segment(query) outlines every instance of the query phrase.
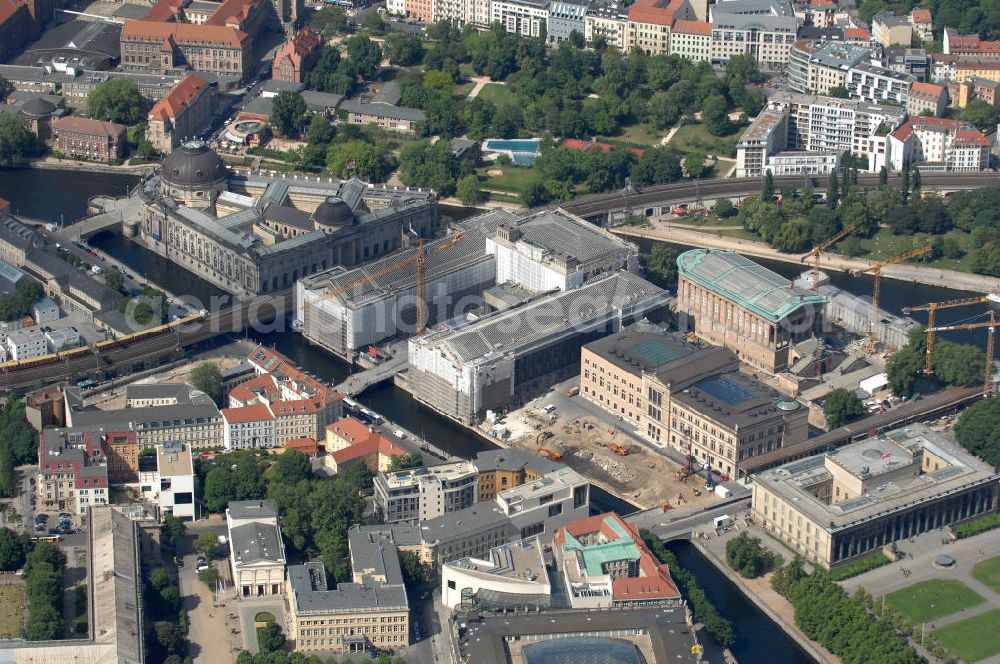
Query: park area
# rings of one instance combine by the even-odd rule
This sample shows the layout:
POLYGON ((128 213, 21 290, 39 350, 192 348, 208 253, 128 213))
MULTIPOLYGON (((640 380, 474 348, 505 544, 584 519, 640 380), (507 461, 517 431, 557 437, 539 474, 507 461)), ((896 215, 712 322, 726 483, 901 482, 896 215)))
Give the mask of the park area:
POLYGON ((0 589, 0 638, 17 638, 23 635, 24 621, 25 593, 23 587, 16 585, 2 585, 0 589))
POLYGON ((959 580, 933 579, 917 583, 886 595, 886 602, 915 624, 934 620, 980 604, 984 601, 982 597, 959 580))
POLYGON ((972 663, 986 658, 1000 652, 1000 608, 951 624, 936 630, 935 634, 940 642, 958 656, 965 662, 972 663))
POLYGON ((976 580, 992 589, 996 593, 1000 594, 1000 556, 978 563, 973 570, 973 576, 976 580))

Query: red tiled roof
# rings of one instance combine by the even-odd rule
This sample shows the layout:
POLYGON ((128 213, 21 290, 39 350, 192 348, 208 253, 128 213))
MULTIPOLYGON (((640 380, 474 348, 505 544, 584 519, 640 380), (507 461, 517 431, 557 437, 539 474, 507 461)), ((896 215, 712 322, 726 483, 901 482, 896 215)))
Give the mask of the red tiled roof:
POLYGON ((560 146, 568 149, 585 152, 595 148, 605 153, 611 151, 614 147, 610 144, 601 142, 589 141, 572 138, 566 138, 560 144, 560 146))
POLYGON ((170 38, 177 43, 218 44, 231 47, 241 47, 249 38, 248 34, 229 26, 204 25, 177 23, 158 22, 143 20, 127 20, 121 34, 121 41, 154 41, 161 42, 170 38))
POLYGON ((677 33, 707 36, 712 36, 712 24, 708 22, 693 20, 679 19, 673 24, 672 32, 677 33))
POLYGON ((958 145, 967 146, 988 147, 992 147, 992 144, 986 135, 977 129, 973 128, 959 130, 956 133, 955 140, 958 145))
POLYGON ((926 9, 916 8, 911 11, 910 17, 912 22, 932 22, 932 16, 930 11, 926 9))
POLYGON ((336 436, 345 440, 351 444, 368 440, 376 435, 368 426, 355 418, 346 416, 335 422, 326 426, 326 430, 336 436))
POLYGON ((684 0, 670 0, 669 5, 663 0, 637 0, 630 8, 628 14, 628 20, 632 22, 669 26, 673 24, 674 14, 683 6, 684 0))
POLYGON ((273 420, 274 417, 267 405, 260 404, 246 406, 235 408, 228 408, 221 411, 224 421, 229 424, 273 420))
POLYGON ((855 40, 860 41, 867 42, 871 40, 870 34, 867 29, 858 27, 856 28, 845 28, 845 41, 851 41, 855 40))
POLYGON ((177 15, 179 14, 186 0, 160 0, 156 3, 145 13, 141 20, 159 22, 163 22, 175 20, 177 15))
POLYGON ((287 440, 282 448, 285 450, 294 450, 309 455, 317 455, 319 447, 317 442, 311 438, 306 437, 304 438, 296 438, 287 440))
POLYGON ((181 114, 186 107, 191 105, 198 97, 202 90, 208 86, 208 82, 204 79, 193 75, 189 75, 171 89, 169 93, 154 104, 149 113, 149 119, 165 120, 176 117, 181 114))
POLYGON ((402 456, 407 454, 404 450, 393 443, 380 434, 374 434, 371 438, 359 443, 351 445, 332 454, 334 461, 339 464, 359 458, 377 454, 384 456, 402 456))
POLYGON ((295 415, 319 412, 324 407, 319 400, 303 399, 301 400, 289 400, 275 401, 271 403, 271 408, 276 418, 283 415, 295 415))
POLYGON ((53 129, 58 133, 60 131, 67 131, 97 136, 115 137, 125 133, 127 129, 124 125, 93 119, 74 116, 68 116, 55 119, 52 124, 53 129))
POLYGON ((11 18, 20 8, 25 6, 25 3, 19 0, 0 0, 0 24, 2 24, 11 18))
POLYGON ((296 69, 300 68, 302 59, 306 57, 312 52, 320 46, 322 40, 320 35, 307 26, 296 32, 291 39, 286 42, 276 54, 274 58, 274 67, 277 67, 281 61, 287 58, 293 62, 296 69))
POLYGON ((225 0, 213 14, 206 21, 203 25, 220 26, 232 24, 241 25, 248 17, 252 8, 261 0, 225 0))
POLYGON ((945 88, 939 85, 929 83, 917 82, 911 83, 910 96, 929 100, 936 101, 945 93, 945 88))

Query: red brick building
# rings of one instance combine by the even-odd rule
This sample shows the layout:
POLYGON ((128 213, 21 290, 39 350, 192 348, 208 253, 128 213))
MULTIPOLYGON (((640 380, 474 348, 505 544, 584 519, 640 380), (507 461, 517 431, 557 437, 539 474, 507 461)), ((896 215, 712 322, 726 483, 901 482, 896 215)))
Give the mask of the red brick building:
POLYGON ((43 27, 52 19, 54 12, 54 4, 52 0, 0 0, 0 62, 4 62, 20 52, 25 45, 36 39, 40 34, 43 27))
POLYGON ((211 95, 208 81, 195 75, 189 75, 172 88, 170 92, 153 106, 148 115, 148 123, 147 138, 160 153, 168 154, 186 138, 193 138, 206 129, 211 122, 211 95))
POLYGON ((126 127, 122 125, 103 121, 72 116, 55 119, 52 124, 54 147, 67 156, 105 163, 123 157, 126 143, 126 127))
POLYGON ((319 55, 322 41, 320 35, 307 26, 295 33, 293 37, 287 41, 275 55, 272 71, 272 79, 299 83, 303 82, 305 74, 313 67, 319 55))

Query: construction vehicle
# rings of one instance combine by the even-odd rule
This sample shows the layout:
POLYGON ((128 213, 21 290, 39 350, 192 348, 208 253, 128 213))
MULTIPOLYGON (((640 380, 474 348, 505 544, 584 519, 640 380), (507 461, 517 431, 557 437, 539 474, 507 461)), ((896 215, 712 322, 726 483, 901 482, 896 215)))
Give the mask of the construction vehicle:
POLYGON ((628 456, 630 452, 628 448, 624 446, 617 444, 610 444, 608 447, 611 451, 620 456, 628 456))
POLYGON ((981 296, 936 302, 910 307, 904 307, 901 311, 905 314, 909 314, 914 311, 928 311, 928 317, 924 374, 933 374, 932 357, 935 341, 936 310, 940 309, 960 307, 986 303, 990 301, 989 296, 981 296))
POLYGON ((994 366, 993 361, 995 345, 994 333, 996 326, 996 316, 995 312, 991 310, 989 314, 991 320, 983 322, 958 324, 933 328, 928 328, 928 332, 941 332, 954 330, 988 328, 988 339, 985 363, 985 374, 983 388, 983 394, 984 398, 988 398, 992 396, 993 390, 993 380, 994 366))
POLYGON ((872 308, 870 319, 870 331, 865 347, 866 353, 871 354, 876 351, 878 342, 877 335, 879 311, 879 304, 881 269, 887 265, 895 264, 930 253, 933 249, 930 245, 905 252, 874 264, 861 270, 852 271, 853 276, 870 272, 874 277, 872 308))
POLYGON ((540 455, 554 461, 560 460, 562 457, 561 453, 551 450, 547 448, 539 448, 535 456, 540 455))
POLYGON ((812 273, 812 291, 818 291, 820 256, 822 252, 848 235, 855 230, 856 226, 853 224, 846 227, 830 238, 814 247, 806 254, 800 258, 800 262, 804 262, 810 258, 813 260, 812 273))

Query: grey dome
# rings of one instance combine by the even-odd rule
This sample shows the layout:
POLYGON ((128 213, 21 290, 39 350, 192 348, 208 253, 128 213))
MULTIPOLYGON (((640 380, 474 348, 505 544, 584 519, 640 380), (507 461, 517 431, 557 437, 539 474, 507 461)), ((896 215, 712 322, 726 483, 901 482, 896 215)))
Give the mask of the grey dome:
POLYGON ((195 189, 209 186, 227 177, 228 173, 225 165, 221 158, 202 141, 190 141, 184 143, 171 153, 164 162, 161 172, 161 176, 164 181, 172 186, 195 189))
POLYGON ((347 203, 340 198, 335 196, 330 196, 325 199, 316 209, 311 216, 312 220, 316 225, 331 228, 337 228, 352 225, 354 220, 354 215, 353 211, 347 203))
POLYGON ((56 108, 51 102, 39 97, 34 97, 21 106, 21 113, 26 116, 32 118, 38 118, 47 117, 51 115, 55 112, 56 108))

